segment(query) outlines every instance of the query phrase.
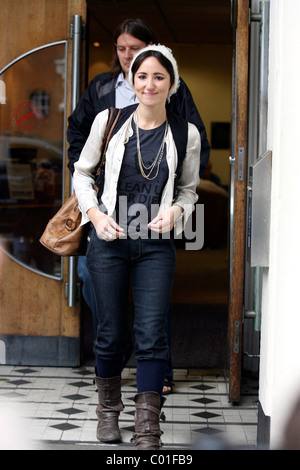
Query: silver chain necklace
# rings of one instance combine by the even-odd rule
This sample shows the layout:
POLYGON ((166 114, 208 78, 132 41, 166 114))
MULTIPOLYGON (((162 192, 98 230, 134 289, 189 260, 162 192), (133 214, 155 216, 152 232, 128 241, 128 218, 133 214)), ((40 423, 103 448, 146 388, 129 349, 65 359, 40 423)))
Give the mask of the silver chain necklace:
POLYGON ((136 135, 137 137, 137 153, 139 166, 142 176, 147 179, 151 180, 155 179, 158 174, 164 151, 164 144, 167 133, 168 125, 167 119, 166 121, 165 130, 162 142, 155 158, 151 165, 148 168, 143 161, 141 153, 140 145, 139 132, 137 112, 135 112, 136 135), (153 171, 157 163, 157 166, 155 175, 151 177, 153 171))

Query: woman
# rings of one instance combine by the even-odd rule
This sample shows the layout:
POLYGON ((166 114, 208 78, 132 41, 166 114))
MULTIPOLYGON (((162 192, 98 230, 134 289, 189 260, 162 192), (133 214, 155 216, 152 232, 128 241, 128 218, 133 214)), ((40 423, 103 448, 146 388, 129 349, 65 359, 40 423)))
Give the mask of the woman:
MULTIPOLYGON (((134 92, 128 81, 129 68, 134 55, 147 45, 156 43, 156 38, 151 28, 140 19, 127 19, 118 26, 114 34, 114 53, 110 71, 96 76, 91 82, 83 94, 73 114, 69 117, 68 136, 69 147, 68 152, 69 161, 68 165, 72 175, 74 171, 74 164, 78 159, 89 134, 93 120, 99 112, 110 107, 124 108, 138 102, 134 92)), ((180 82, 177 92, 173 93, 167 105, 169 111, 180 115, 186 120, 196 125, 201 135, 201 164, 200 177, 204 174, 209 156, 209 146, 204 125, 196 107, 191 94, 184 81, 180 77, 180 82)), ((97 331, 98 323, 95 302, 85 257, 78 257, 78 274, 82 282, 82 290, 83 296, 92 313, 95 336, 97 331)), ((171 355, 169 355, 164 387, 164 394, 172 393, 173 388, 173 375, 171 355)), ((130 332, 128 331, 127 349, 124 351, 123 366, 127 363, 132 351, 130 332)), ((169 305, 167 326, 169 331, 169 344, 170 342, 170 307, 169 305)))
POLYGON ((160 445, 159 415, 162 404, 162 391, 168 355, 168 345, 166 329, 166 318, 171 294, 175 262, 175 251, 172 236, 173 229, 180 234, 197 200, 196 188, 199 181, 200 153, 200 135, 194 124, 188 124, 188 140, 175 194, 174 182, 179 158, 170 124, 167 117, 166 103, 179 87, 179 77, 176 62, 170 50, 162 45, 150 45, 136 54, 129 69, 129 81, 133 86, 140 104, 126 109, 129 116, 111 139, 107 149, 104 187, 100 202, 93 188, 95 167, 99 157, 99 150, 107 119, 107 110, 98 114, 92 126, 91 132, 78 161, 75 165, 74 186, 82 212, 82 223, 92 222, 93 228, 87 254, 87 263, 93 286, 99 315, 99 326, 95 349, 98 376, 96 380, 99 395, 98 418, 98 440, 120 441, 118 417, 122 409, 121 390, 122 355, 126 346, 127 316, 126 311, 130 274, 135 311, 134 328, 136 347, 137 371, 137 384, 135 430, 136 449, 158 449, 160 445), (126 213, 123 209, 126 200, 126 213))
MULTIPOLYGON (((92 123, 98 113, 110 107, 124 108, 138 101, 128 80, 129 67, 135 54, 149 44, 156 44, 156 38, 151 28, 140 18, 124 20, 117 28, 114 34, 114 54, 109 72, 97 75, 91 82, 83 94, 73 114, 69 117, 68 136, 69 147, 68 152, 69 162, 68 166, 73 175, 74 169, 74 164, 78 159, 90 131, 92 123)), ((196 125, 201 135, 201 165, 200 176, 204 175, 209 156, 209 146, 204 125, 188 88, 181 78, 177 92, 173 94, 167 105, 168 110, 178 114, 188 121, 196 125)), ((82 255, 78 260, 78 274, 82 282, 82 290, 83 296, 92 313, 95 335, 98 325, 95 302, 89 275, 86 265, 86 258, 82 255)), ((170 355, 165 377, 164 394, 172 393, 173 388, 173 373, 171 355, 170 355)), ((130 332, 128 334, 127 349, 124 353, 123 364, 125 366, 132 352, 130 332)), ((168 320, 167 324, 170 338, 170 305, 168 311, 168 320)))

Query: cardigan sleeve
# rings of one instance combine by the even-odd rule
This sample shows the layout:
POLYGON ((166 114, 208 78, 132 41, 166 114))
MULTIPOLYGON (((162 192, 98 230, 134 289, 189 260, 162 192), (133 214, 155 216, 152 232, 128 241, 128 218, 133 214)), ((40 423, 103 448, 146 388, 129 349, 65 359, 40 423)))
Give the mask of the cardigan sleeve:
POLYGON ((79 207, 82 213, 82 225, 90 221, 87 212, 91 207, 99 206, 96 190, 94 190, 95 177, 94 172, 100 158, 100 153, 102 144, 102 140, 105 132, 109 110, 105 110, 98 114, 93 122, 89 136, 83 148, 78 161, 74 165, 75 170, 73 177, 73 184, 76 195, 78 199, 79 207))
POLYGON ((195 204, 198 200, 198 196, 196 190, 200 180, 199 176, 200 162, 201 138, 198 130, 195 125, 189 123, 188 128, 188 140, 185 159, 183 161, 180 179, 179 178, 177 189, 178 191, 173 203, 182 207, 183 209, 183 214, 176 222, 176 232, 180 233, 184 228, 187 221, 194 209, 195 204))

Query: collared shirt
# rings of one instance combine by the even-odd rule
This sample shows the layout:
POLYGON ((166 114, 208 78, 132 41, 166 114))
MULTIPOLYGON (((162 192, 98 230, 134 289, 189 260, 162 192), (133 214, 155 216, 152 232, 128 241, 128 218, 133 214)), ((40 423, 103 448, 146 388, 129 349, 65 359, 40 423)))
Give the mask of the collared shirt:
POLYGON ((116 91, 115 96, 115 100, 116 108, 123 108, 128 106, 139 102, 140 101, 136 98, 134 90, 132 88, 126 80, 124 76, 123 72, 121 72, 118 77, 116 81, 115 89, 116 91))

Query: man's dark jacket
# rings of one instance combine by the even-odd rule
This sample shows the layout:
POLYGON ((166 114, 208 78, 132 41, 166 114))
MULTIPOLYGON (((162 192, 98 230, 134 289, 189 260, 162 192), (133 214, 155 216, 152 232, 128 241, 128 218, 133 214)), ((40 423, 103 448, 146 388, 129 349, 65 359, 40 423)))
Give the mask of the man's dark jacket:
MULTIPOLYGON (((73 175, 74 170, 74 164, 79 158, 80 154, 90 132, 91 126, 97 114, 102 111, 111 107, 115 107, 115 79, 107 72, 98 75, 93 79, 83 94, 76 108, 68 120, 69 124, 67 132, 67 136, 69 144, 68 156, 69 160, 68 167, 73 175)), ((177 114, 189 122, 195 124, 199 131, 201 136, 201 150, 200 159, 201 163, 200 170, 200 178, 204 173, 209 159, 210 147, 207 138, 205 127, 196 107, 190 92, 184 81, 180 78, 180 86, 176 94, 172 95, 170 102, 166 105, 168 113, 173 113, 177 114)))

